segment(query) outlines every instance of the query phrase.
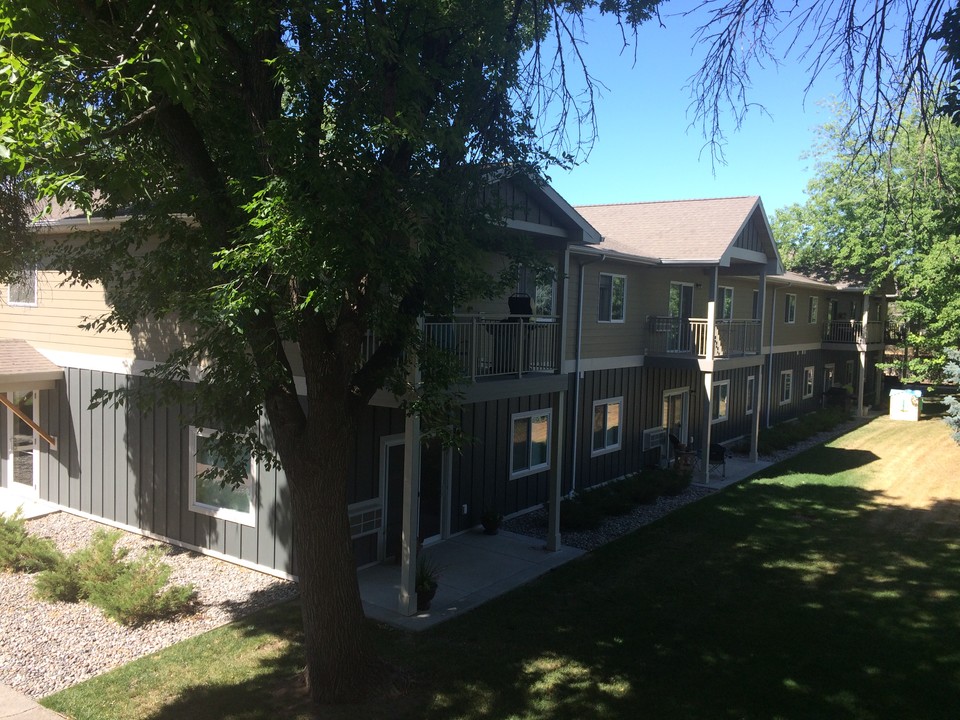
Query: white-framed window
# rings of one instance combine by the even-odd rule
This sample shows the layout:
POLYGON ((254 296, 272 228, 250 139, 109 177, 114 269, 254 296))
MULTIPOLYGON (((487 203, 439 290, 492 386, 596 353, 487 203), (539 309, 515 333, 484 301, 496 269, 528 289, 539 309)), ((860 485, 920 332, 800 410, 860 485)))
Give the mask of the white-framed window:
POLYGON ((809 298, 808 317, 808 323, 813 324, 817 323, 818 319, 818 310, 819 298, 814 296, 809 298))
POLYGON ((761 320, 760 295, 759 290, 752 290, 752 300, 751 319, 756 320, 761 320))
POLYGON ((189 476, 189 507, 191 511, 250 526, 255 526, 255 503, 257 482, 255 461, 249 455, 232 461, 221 456, 214 449, 211 441, 214 431, 204 429, 190 428, 190 450, 191 466, 189 476), (204 472, 216 467, 225 467, 232 462, 242 462, 247 469, 246 482, 242 485, 235 487, 230 484, 221 485, 220 480, 215 477, 203 477, 204 472))
POLYGON ((796 294, 785 293, 784 318, 784 322, 788 324, 793 324, 796 320, 796 314, 797 298, 796 294))
POLYGON ((626 276, 600 273, 599 278, 599 310, 598 321, 603 322, 625 322, 625 308, 626 276))
POLYGON ((733 304, 734 288, 721 286, 718 295, 717 315, 718 319, 733 319, 733 304))
POLYGON ((516 478, 549 469, 550 465, 551 431, 551 409, 544 409, 515 414, 512 417, 511 427, 512 431, 511 477, 516 478))
POLYGON ((553 316, 555 307, 555 291, 556 285, 554 279, 544 279, 543 275, 539 279, 534 269, 521 266, 518 275, 517 292, 528 295, 531 299, 531 308, 535 316, 553 316))
POLYGON ((814 366, 809 366, 804 368, 803 373, 803 398, 811 398, 814 393, 814 366))
POLYGON ((38 303, 37 280, 37 271, 36 266, 24 269, 20 276, 14 281, 9 284, 7 290, 7 300, 9 305, 16 306, 36 307, 38 303))
POLYGON ((730 380, 713 382, 713 397, 711 419, 712 424, 726 421, 729 416, 729 400, 730 380))
POLYGON ((754 412, 755 398, 755 387, 756 385, 755 376, 747 376, 746 385, 745 414, 749 415, 754 412))
POLYGON ((785 370, 780 372, 779 397, 779 405, 789 404, 792 400, 792 390, 793 370, 785 370))
POLYGON ((621 430, 623 401, 622 397, 616 397, 593 402, 592 447, 592 456, 616 451, 621 448, 621 430))

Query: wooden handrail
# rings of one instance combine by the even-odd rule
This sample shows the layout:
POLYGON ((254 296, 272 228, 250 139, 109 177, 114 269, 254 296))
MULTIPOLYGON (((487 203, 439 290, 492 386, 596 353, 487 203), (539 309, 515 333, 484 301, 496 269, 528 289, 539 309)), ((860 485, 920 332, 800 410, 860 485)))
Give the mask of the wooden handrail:
POLYGON ((47 433, 43 430, 15 404, 8 398, 6 394, 0 394, 0 403, 6 407, 14 414, 25 423, 55 450, 57 447, 57 438, 47 433))

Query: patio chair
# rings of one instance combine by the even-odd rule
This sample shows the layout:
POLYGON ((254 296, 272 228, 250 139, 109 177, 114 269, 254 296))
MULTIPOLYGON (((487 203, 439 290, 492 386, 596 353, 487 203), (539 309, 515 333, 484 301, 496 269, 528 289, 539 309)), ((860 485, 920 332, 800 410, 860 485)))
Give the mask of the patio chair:
POLYGON ((709 448, 708 459, 709 467, 707 472, 711 473, 719 467, 722 471, 722 475, 725 479, 725 474, 726 460, 729 454, 726 447, 717 443, 712 443, 709 448))

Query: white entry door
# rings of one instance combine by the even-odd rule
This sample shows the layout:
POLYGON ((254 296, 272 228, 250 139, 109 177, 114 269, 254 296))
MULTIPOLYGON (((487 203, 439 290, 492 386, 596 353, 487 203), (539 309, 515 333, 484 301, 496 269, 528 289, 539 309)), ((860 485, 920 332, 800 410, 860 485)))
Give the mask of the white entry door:
MULTIPOLYGON (((7 408, 8 448, 7 464, 8 488, 23 496, 34 498, 38 496, 39 459, 39 439, 33 428, 7 408)), ((16 391, 7 395, 15 406, 36 424, 39 424, 38 392, 33 391, 20 392, 16 391)))

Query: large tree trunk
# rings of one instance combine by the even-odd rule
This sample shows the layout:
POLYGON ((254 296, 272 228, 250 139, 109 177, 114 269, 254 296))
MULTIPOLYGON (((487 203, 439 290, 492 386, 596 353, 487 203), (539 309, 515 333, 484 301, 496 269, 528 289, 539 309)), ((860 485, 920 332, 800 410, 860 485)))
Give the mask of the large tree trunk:
POLYGON ((348 448, 353 447, 361 405, 345 396, 342 387, 326 394, 326 401, 310 408, 306 431, 297 443, 278 437, 277 445, 291 491, 295 561, 301 592, 307 681, 311 698, 320 703, 344 702, 358 699, 374 680, 376 663, 363 627, 364 618, 351 542, 347 509, 348 448))

